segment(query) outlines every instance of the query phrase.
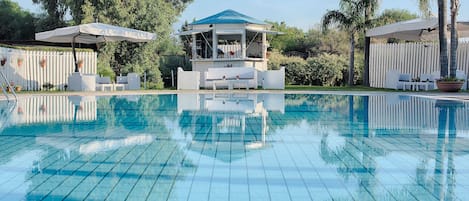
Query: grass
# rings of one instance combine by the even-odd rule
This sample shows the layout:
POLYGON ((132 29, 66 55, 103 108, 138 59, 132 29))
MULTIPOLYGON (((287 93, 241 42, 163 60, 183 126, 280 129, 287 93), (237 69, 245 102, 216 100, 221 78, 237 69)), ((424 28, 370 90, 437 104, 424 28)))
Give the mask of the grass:
POLYGON ((379 91, 390 92, 397 91, 392 89, 376 88, 361 86, 335 86, 331 87, 319 86, 297 85, 287 85, 286 87, 285 85, 285 90, 300 90, 319 91, 379 91))

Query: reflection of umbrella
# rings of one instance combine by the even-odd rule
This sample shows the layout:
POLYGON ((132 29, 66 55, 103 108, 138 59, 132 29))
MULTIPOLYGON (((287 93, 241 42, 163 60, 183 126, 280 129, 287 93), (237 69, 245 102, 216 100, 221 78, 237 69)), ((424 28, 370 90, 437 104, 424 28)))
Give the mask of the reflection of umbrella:
MULTIPOLYGON (((406 40, 421 41, 430 40, 434 40, 438 39, 438 18, 432 17, 434 18, 422 19, 416 19, 394 23, 374 28, 367 31, 366 36, 376 38, 394 38, 406 40)), ((469 37, 469 22, 458 22, 458 29, 459 37, 469 37)))
POLYGON ((78 65, 76 57, 75 47, 75 43, 93 44, 97 43, 106 42, 119 41, 142 42, 146 42, 152 40, 156 38, 155 34, 143 31, 99 23, 88 23, 90 24, 85 24, 74 26, 59 28, 49 31, 44 32, 36 33, 35 40, 57 43, 66 43, 71 42, 75 65, 75 72, 78 72, 78 65))

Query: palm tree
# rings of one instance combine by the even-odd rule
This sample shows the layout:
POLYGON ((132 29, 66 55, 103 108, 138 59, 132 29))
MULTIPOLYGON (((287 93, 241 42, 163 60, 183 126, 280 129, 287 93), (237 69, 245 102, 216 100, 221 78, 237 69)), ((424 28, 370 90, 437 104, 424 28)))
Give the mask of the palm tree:
POLYGON ((447 40, 446 28, 447 26, 447 16, 446 18, 447 13, 446 9, 447 5, 447 0, 438 0, 438 11, 439 31, 439 39, 440 59, 440 76, 443 77, 447 77, 448 73, 448 59, 447 40))
POLYGON ((450 9, 451 15, 451 37, 450 58, 450 77, 455 78, 456 76, 456 68, 457 70, 456 63, 456 57, 458 45, 457 27, 457 23, 456 19, 458 14, 459 6, 460 5, 459 0, 451 0, 451 5, 450 9))
POLYGON ((364 20, 361 14, 363 10, 356 1, 350 0, 341 0, 340 5, 340 10, 331 10, 326 13, 323 17, 322 21, 323 29, 327 30, 330 25, 334 23, 338 24, 340 28, 348 32, 349 36, 350 45, 349 62, 348 85, 351 86, 353 85, 354 75, 354 59, 355 51, 354 53, 355 45, 355 34, 360 30, 363 25, 364 20))
MULTIPOLYGON (((438 17, 440 26, 439 27, 439 35, 440 57, 440 77, 448 77, 448 61, 447 38, 446 32, 447 22, 447 0, 438 0, 438 17)), ((460 0, 451 0, 451 25, 450 29, 451 29, 450 65, 450 69, 449 76, 453 78, 456 77, 456 54, 458 46, 457 25, 456 19, 459 9, 460 0)), ((429 0, 419 0, 420 5, 420 9, 425 13, 429 13, 429 0)))
POLYGON ((327 30, 329 26, 333 24, 337 24, 339 28, 345 31, 349 34, 350 45, 348 81, 348 85, 351 86, 354 84, 354 66, 355 44, 355 37, 358 32, 364 31, 366 27, 370 26, 371 24, 372 17, 377 9, 378 4, 378 0, 340 0, 340 10, 331 10, 326 13, 323 17, 322 22, 323 29, 327 30))
MULTIPOLYGON (((364 31, 365 39, 365 47, 364 52, 365 50, 365 55, 369 54, 369 45, 366 44, 370 44, 371 40, 369 37, 366 37, 366 29, 370 28, 374 25, 373 21, 375 21, 374 16, 379 6, 379 4, 380 0, 361 0, 364 4, 365 8, 364 12, 365 20, 365 27, 364 31)), ((366 58, 368 56, 365 56, 365 62, 363 77, 363 85, 365 86, 369 86, 369 66, 368 61, 366 58)))

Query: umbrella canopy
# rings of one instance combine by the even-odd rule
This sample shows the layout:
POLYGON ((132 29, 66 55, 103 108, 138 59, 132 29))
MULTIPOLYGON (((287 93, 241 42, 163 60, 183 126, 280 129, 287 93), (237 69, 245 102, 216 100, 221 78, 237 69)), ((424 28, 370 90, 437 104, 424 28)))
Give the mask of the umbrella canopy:
POLYGON ((54 30, 37 33, 35 35, 36 40, 49 42, 60 43, 76 42, 77 43, 92 44, 104 42, 120 41, 141 42, 145 42, 156 39, 156 35, 148 32, 122 27, 115 26, 101 23, 91 23, 61 28, 54 29, 54 30))
MULTIPOLYGON (((376 38, 394 38, 406 40, 419 41, 438 40, 438 28, 439 24, 438 22, 438 18, 432 17, 433 18, 421 19, 416 19, 394 23, 371 29, 366 32, 366 36, 376 38)), ((469 22, 458 22, 458 31, 459 37, 469 37, 469 22)))
POLYGON ((75 72, 78 72, 78 67, 76 59, 75 48, 75 43, 92 44, 104 42, 122 41, 139 42, 145 42, 157 39, 156 38, 156 34, 151 33, 134 29, 116 26, 100 23, 89 23, 80 25, 61 28, 54 29, 54 30, 37 33, 35 35, 36 40, 48 42, 59 43, 72 43, 72 46, 75 63, 75 72))

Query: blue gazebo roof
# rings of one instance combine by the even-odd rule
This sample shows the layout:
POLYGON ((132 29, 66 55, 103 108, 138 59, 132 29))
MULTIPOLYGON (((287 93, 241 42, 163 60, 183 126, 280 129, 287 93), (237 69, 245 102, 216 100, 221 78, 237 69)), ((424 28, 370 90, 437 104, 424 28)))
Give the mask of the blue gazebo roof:
POLYGON ((202 19, 191 23, 192 25, 213 24, 243 24, 247 23, 254 24, 266 25, 266 23, 260 20, 251 17, 240 13, 230 9, 229 9, 219 13, 202 19))

